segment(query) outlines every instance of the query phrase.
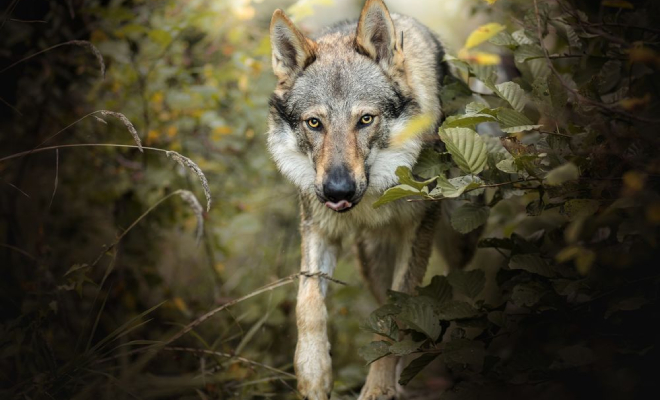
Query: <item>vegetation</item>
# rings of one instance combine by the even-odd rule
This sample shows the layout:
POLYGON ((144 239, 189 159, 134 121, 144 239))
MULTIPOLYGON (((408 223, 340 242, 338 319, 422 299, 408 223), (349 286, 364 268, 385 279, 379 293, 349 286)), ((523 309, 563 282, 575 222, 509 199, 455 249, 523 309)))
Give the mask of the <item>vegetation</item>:
POLYGON ((439 132, 448 152, 425 151, 414 171, 399 168, 400 185, 388 190, 376 205, 412 195, 425 202, 456 198, 468 200, 451 215, 451 225, 457 232, 468 233, 489 222, 487 233, 478 246, 496 250, 499 265, 488 285, 487 270, 452 271, 446 276, 437 276, 414 296, 391 292, 389 303, 373 312, 363 328, 390 339, 373 342, 360 350, 368 363, 390 354, 403 355, 422 353, 405 367, 399 382, 403 385, 438 357, 456 382, 449 397, 472 399, 481 396, 509 398, 595 396, 610 398, 641 398, 653 388, 650 372, 657 357, 657 335, 643 328, 659 322, 654 308, 660 276, 653 261, 658 253, 658 160, 653 149, 658 149, 658 32, 645 17, 655 6, 644 7, 626 2, 601 2, 598 15, 568 2, 550 4, 534 1, 527 11, 510 10, 511 30, 495 22, 476 30, 452 64, 464 79, 446 83, 442 100, 457 112, 446 119, 439 132), (499 56, 472 49, 486 41, 501 48, 504 57, 511 57, 519 76, 496 85, 499 56), (482 82, 488 93, 476 94, 465 84, 474 78, 482 82))
MULTIPOLYGON (((272 9, 285 6, 295 19, 308 14, 314 1, 281 2, 191 0, 67 1, 45 0, 37 5, 12 0, 0 19, 0 261, 0 398, 297 398, 291 360, 296 337, 293 310, 299 256, 295 189, 283 183, 264 149, 268 96, 273 87, 267 28, 272 9)), ((356 398, 369 362, 390 354, 407 356, 400 382, 413 398, 436 398, 440 389, 446 398, 645 398, 653 387, 657 347, 658 249, 660 218, 658 139, 660 96, 660 33, 653 18, 660 10, 655 1, 485 1, 475 2, 475 12, 485 13, 490 21, 469 37, 464 48, 448 58, 458 78, 446 80, 442 100, 448 116, 439 132, 447 152, 424 151, 415 170, 399 169, 400 185, 389 190, 374 206, 391 201, 460 201, 450 225, 462 234, 485 227, 476 258, 467 270, 443 274, 442 260, 433 258, 429 279, 413 296, 391 291, 389 303, 379 309, 355 275, 352 254, 340 260, 328 303, 335 378, 334 398, 356 398), (369 343, 372 333, 383 335, 383 340, 369 343)))

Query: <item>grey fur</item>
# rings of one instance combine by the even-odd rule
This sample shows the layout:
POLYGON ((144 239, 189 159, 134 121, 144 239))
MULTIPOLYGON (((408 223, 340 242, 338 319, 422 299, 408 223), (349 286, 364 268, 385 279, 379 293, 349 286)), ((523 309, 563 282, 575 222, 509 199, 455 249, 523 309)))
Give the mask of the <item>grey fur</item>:
MULTIPOLYGON (((398 166, 413 166, 422 147, 438 141, 437 129, 443 117, 438 94, 448 70, 443 60, 444 52, 438 38, 428 29, 410 17, 390 14, 381 0, 367 0, 358 23, 344 22, 328 28, 315 40, 305 38, 279 9, 274 14, 270 29, 273 48, 273 68, 279 82, 270 102, 268 145, 274 159, 281 171, 299 188, 301 197, 302 271, 331 273, 344 236, 355 237, 363 275, 379 302, 385 302, 387 288, 411 293, 424 277, 442 207, 437 203, 408 203, 400 200, 374 210, 371 205, 388 188, 398 183, 395 171, 398 166), (338 171, 338 167, 351 174, 358 188, 348 211, 339 213, 328 208, 322 187, 328 171, 338 171), (425 131, 402 144, 393 140, 411 119, 423 115, 433 116, 433 122, 425 131), (373 122, 365 125, 360 122, 364 115, 373 115, 373 122)), ((296 311, 299 339, 294 362, 300 392, 310 399, 325 399, 332 386, 329 349, 325 327, 327 314, 323 301, 326 284, 310 278, 301 280, 296 311)), ((395 395, 395 359, 381 359, 372 365, 360 399, 372 399, 395 395)), ((463 264, 468 258, 469 248, 464 245, 456 263, 463 264)))

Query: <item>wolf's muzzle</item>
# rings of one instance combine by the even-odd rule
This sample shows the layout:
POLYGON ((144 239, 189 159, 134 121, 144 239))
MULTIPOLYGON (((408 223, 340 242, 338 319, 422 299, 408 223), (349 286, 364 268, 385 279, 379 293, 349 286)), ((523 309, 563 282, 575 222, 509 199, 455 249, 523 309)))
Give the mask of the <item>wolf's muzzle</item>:
POLYGON ((354 197, 356 192, 356 183, 349 171, 345 166, 332 167, 323 182, 323 196, 326 201, 325 205, 335 211, 345 211, 349 209, 353 206, 354 197))

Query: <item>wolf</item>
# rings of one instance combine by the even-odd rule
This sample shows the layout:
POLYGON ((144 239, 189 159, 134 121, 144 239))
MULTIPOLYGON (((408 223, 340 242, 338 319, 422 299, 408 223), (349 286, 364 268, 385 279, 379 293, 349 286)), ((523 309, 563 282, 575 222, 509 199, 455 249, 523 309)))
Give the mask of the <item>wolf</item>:
MULTIPOLYGON (((344 237, 355 238, 361 271, 371 291, 380 303, 386 302, 388 289, 411 293, 423 279, 442 211, 438 203, 397 201, 375 209, 371 206, 386 190, 399 182, 395 172, 398 166, 413 167, 423 147, 432 144, 443 117, 439 93, 445 78, 451 73, 444 60, 444 48, 434 33, 412 18, 390 13, 382 0, 367 0, 357 21, 342 23, 329 28, 314 39, 305 36, 280 9, 274 12, 270 27, 273 72, 278 80, 270 101, 268 148, 279 170, 298 188, 300 196, 302 249, 300 282, 296 310, 298 337, 294 360, 299 392, 306 398, 313 400, 329 398, 333 383, 325 301, 328 277, 332 275, 344 237), (403 141, 396 140, 411 122, 421 116, 431 116, 432 120, 424 131, 403 141)), ((359 399, 396 398, 396 357, 387 357, 372 363, 359 399)), ((454 257, 453 264, 464 265, 469 256, 454 257)))

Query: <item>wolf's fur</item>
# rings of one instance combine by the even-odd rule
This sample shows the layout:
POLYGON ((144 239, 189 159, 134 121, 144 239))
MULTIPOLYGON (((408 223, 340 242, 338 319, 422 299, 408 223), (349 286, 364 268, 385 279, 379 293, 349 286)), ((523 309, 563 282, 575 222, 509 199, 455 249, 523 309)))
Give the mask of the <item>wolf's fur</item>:
MULTIPOLYGON (((431 251, 436 224, 441 217, 438 203, 411 203, 399 201, 374 209, 372 205, 384 191, 397 183, 396 168, 400 166, 413 167, 426 139, 435 136, 442 117, 439 90, 447 71, 441 44, 432 32, 412 18, 390 14, 381 0, 367 0, 357 23, 344 23, 330 28, 315 40, 305 37, 280 10, 275 11, 271 24, 271 39, 273 50, 273 67, 278 83, 271 100, 268 141, 269 149, 280 171, 299 188, 301 201, 302 271, 332 274, 340 249, 342 237, 355 236, 362 272, 379 302, 385 301, 387 288, 410 293, 422 280, 431 251), (403 141, 395 140, 411 120, 424 114, 434 119, 425 132, 403 141), (332 184, 347 188, 343 199, 333 198, 332 184), (365 115, 374 117, 369 125, 360 122, 365 115), (318 122, 318 130, 311 128, 318 122)), ((324 302, 327 286, 326 281, 317 277, 301 277, 297 307, 298 342, 294 362, 300 392, 309 399, 326 399, 332 388, 330 349, 326 331, 327 314, 324 302)), ((373 363, 361 394, 362 400, 396 396, 396 358, 389 357, 373 363)))

